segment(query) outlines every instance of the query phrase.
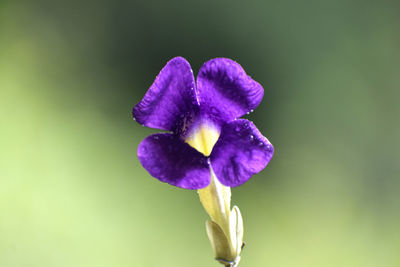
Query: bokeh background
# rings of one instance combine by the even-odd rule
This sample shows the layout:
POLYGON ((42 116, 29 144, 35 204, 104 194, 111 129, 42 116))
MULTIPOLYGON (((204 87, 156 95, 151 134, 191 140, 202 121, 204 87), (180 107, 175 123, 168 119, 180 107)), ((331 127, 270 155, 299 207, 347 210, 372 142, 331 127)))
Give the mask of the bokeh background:
POLYGON ((276 152, 268 167, 241 187, 233 189, 233 203, 239 205, 244 216, 246 245, 240 266, 309 267, 400 267, 400 89, 400 2, 387 0, 287 1, 252 0, 246 1, 161 1, 90 1, 24 1, 2 0, 0 4, 0 267, 39 267, 216 266, 205 230, 206 215, 195 192, 171 187, 152 178, 140 165, 136 156, 137 146, 144 137, 158 131, 141 127, 131 119, 131 107, 139 101, 167 61, 178 54, 188 59, 196 73, 205 60, 215 57, 229 57, 239 62, 252 77, 265 87, 265 98, 255 112, 248 116, 274 145, 276 152))

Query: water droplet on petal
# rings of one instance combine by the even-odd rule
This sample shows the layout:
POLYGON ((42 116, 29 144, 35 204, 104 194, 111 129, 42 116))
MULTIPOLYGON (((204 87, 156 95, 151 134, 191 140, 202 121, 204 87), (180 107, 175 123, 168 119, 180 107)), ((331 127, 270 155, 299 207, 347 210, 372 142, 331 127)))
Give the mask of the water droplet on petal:
POLYGON ((252 135, 249 136, 249 137, 252 142, 254 140, 254 136, 252 135))
POLYGON ((251 110, 246 113, 248 115, 254 111, 252 108, 251 110))
POLYGON ((255 173, 258 171, 254 168, 250 168, 250 170, 249 168, 250 172, 255 173))

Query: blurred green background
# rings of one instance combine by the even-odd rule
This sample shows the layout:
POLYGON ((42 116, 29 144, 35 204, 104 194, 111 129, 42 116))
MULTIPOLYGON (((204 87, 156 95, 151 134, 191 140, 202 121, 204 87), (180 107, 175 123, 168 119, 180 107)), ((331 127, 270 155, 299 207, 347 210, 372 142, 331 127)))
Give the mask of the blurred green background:
POLYGON ((229 57, 239 62, 252 77, 264 86, 266 96, 257 110, 249 116, 274 145, 276 152, 268 167, 243 186, 233 189, 233 204, 239 205, 244 216, 246 245, 240 266, 307 267, 400 267, 400 89, 400 1, 349 0, 325 1, 177 1, 49 1, 1 1, 0 5, 0 266, 5 267, 200 266, 216 266, 205 230, 206 215, 195 192, 167 186, 150 177, 137 161, 136 148, 145 136, 158 131, 139 126, 131 117, 131 109, 142 97, 168 59, 179 55, 188 59, 196 73, 205 60, 215 57, 229 57))

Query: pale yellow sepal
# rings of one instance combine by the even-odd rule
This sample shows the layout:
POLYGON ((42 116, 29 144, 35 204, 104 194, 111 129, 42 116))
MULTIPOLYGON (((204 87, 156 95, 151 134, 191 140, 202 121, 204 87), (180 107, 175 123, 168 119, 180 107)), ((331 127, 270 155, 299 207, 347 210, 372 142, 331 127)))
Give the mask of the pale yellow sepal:
POLYGON ((243 225, 243 221, 241 213, 238 207, 234 206, 231 212, 230 219, 230 230, 232 242, 235 244, 236 254, 239 255, 241 251, 243 244, 243 234, 244 230, 243 225))
POLYGON ((206 220, 206 226, 207 234, 211 244, 214 254, 217 259, 224 259, 227 261, 232 261, 235 259, 235 255, 233 255, 231 250, 226 248, 230 248, 229 240, 227 238, 224 232, 218 224, 210 220, 206 220))

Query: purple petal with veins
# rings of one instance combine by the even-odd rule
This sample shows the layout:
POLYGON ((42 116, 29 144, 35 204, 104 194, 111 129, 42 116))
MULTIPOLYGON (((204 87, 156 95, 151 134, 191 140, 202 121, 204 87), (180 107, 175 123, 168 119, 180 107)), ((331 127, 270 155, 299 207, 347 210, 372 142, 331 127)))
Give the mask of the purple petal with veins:
POLYGON ((179 187, 187 189, 199 189, 207 186, 210 182, 210 172, 209 165, 205 156, 174 135, 166 133, 161 133, 148 136, 140 144, 137 152, 139 160, 145 169, 154 177, 163 182, 179 187))
POLYGON ((224 125, 219 139, 215 145, 210 156, 211 165, 216 176, 221 183, 227 186, 234 187, 238 186, 244 183, 253 175, 264 169, 272 158, 274 149, 270 142, 261 134, 253 123, 247 120, 241 119, 230 122, 224 125))
POLYGON ((198 104, 196 96, 194 77, 189 63, 183 57, 176 57, 169 61, 156 78, 154 82, 147 92, 144 97, 133 109, 133 117, 141 124, 148 127, 177 132, 181 130, 186 122, 186 124, 194 119, 198 110, 198 104))
POLYGON ((240 117, 256 108, 263 98, 264 91, 261 85, 248 76, 240 65, 231 59, 223 58, 216 58, 206 62, 200 69, 197 79, 197 91, 200 104, 201 113, 214 121, 225 123, 240 117))

